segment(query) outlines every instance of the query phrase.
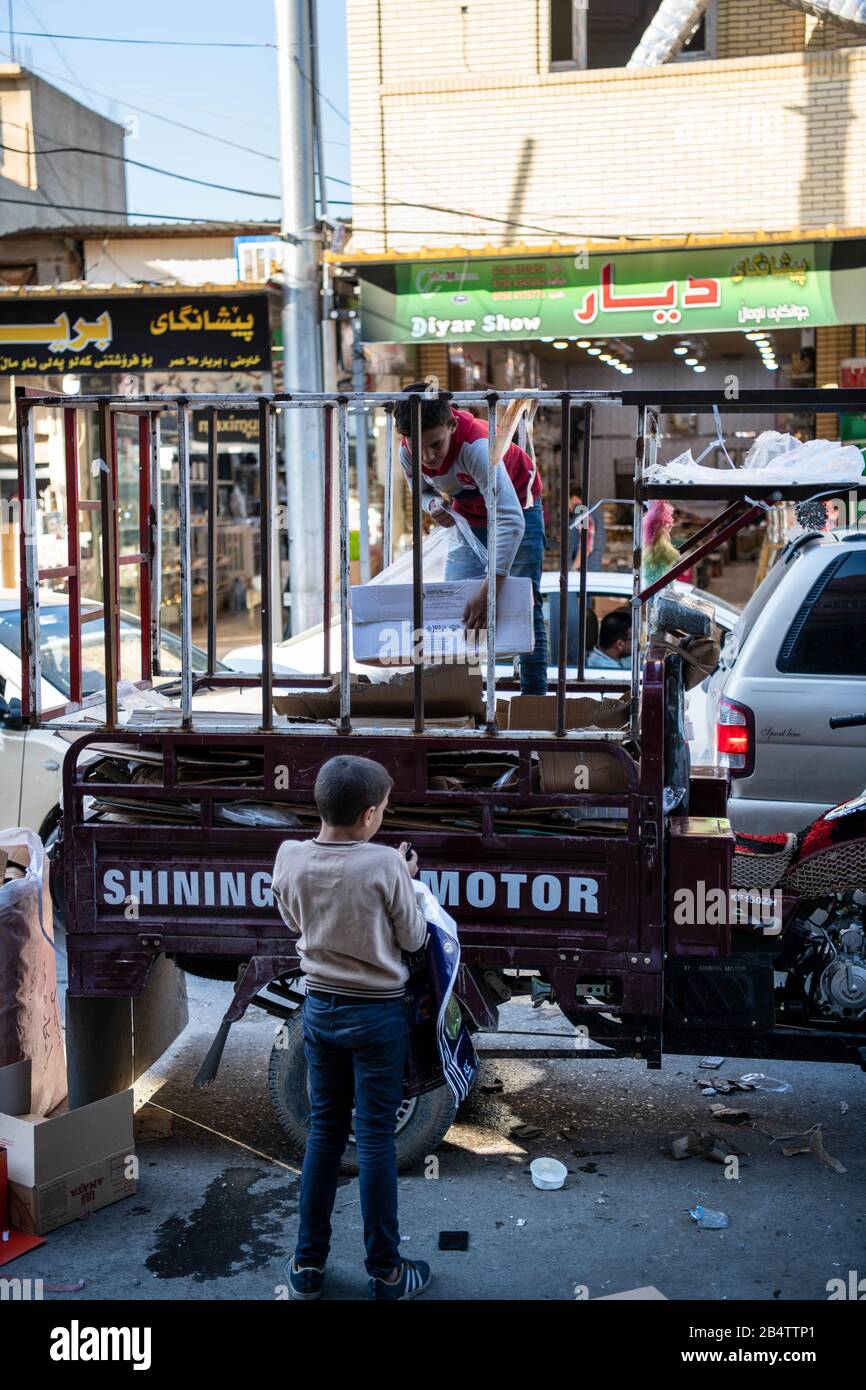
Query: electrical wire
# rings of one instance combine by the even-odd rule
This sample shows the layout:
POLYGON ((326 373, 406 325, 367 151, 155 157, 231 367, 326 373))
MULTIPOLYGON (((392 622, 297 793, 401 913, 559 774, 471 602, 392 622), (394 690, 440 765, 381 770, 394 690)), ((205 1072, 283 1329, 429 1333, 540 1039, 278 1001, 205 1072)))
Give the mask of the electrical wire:
MULTIPOLYGON (((120 213, 116 208, 110 209, 68 204, 55 204, 56 209, 125 218, 132 217, 155 218, 164 221, 176 221, 182 223, 225 226, 228 218, 205 218, 186 215, 139 212, 132 210, 120 213)), ((0 204, 45 207, 45 202, 37 199, 18 199, 0 196, 0 204)), ((126 221, 120 221, 117 226, 125 228, 132 224, 126 221)))
MULTIPOLYGON (((133 111, 145 115, 169 125, 245 153, 251 154, 274 163, 279 163, 279 157, 204 130, 173 119, 153 110, 125 100, 123 104, 133 111)), ((69 83, 69 79, 60 74, 32 64, 29 70, 38 76, 53 78, 69 83)), ((111 102, 115 99, 97 88, 87 88, 78 82, 70 85, 80 86, 84 90, 111 102)))
POLYGON ((193 41, 100 36, 94 35, 78 35, 16 30, 16 37, 46 38, 50 40, 78 41, 98 43, 164 47, 273 50, 277 45, 271 43, 259 43, 212 41, 193 41))
MULTIPOLYGON (((161 98, 166 104, 223 120, 228 119, 225 111, 220 112, 183 102, 163 95, 161 98)), ((81 81, 69 63, 62 50, 52 39, 51 46, 71 76, 72 84, 94 98, 98 95, 86 84, 81 81)), ((235 123, 266 131, 271 134, 277 134, 277 128, 273 125, 269 125, 232 114, 230 119, 235 123)), ((107 83, 107 87, 123 94, 125 100, 129 94, 148 96, 152 94, 141 90, 107 83)), ((24 1, 47 38, 48 32, 31 0, 24 1)), ((112 98, 104 95, 100 98, 113 106, 117 105, 112 98)))
MULTIPOLYGON (((156 173, 160 175, 205 187, 254 197, 280 201, 280 194, 263 192, 225 185, 185 175, 112 153, 75 146, 57 146, 49 149, 42 147, 35 149, 34 153, 38 155, 48 155, 74 153, 93 156, 116 161, 156 173)), ((0 149, 19 154, 27 152, 0 142, 0 149)))

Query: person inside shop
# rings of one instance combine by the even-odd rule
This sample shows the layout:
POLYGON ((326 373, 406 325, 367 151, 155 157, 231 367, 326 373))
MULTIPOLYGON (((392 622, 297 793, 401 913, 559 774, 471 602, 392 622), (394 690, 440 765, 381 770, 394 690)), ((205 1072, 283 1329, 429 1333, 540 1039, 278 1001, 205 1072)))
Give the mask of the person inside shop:
MULTIPOLYGON (((445 580, 460 580, 484 576, 486 569, 460 527, 465 524, 479 543, 486 548, 487 536, 488 425, 466 411, 452 408, 446 397, 426 394, 421 406, 422 505, 436 525, 454 528, 445 571, 445 580)), ((495 564, 497 595, 506 576, 531 578, 534 598, 534 650, 519 657, 522 694, 547 694, 548 647, 541 590, 541 579, 546 541, 541 499, 542 482, 533 458, 513 443, 505 452, 495 478, 497 541, 495 564)), ((395 408, 395 425, 402 438, 399 461, 408 482, 412 480, 411 429, 412 404, 400 401, 395 408)), ((487 627, 487 581, 485 577, 467 604, 462 619, 469 632, 487 627)), ((404 391, 426 393, 424 382, 404 387, 404 391)))
MULTIPOLYGON (((572 494, 569 500, 569 563, 571 569, 579 570, 581 566, 581 519, 584 515, 585 511, 582 498, 579 494, 572 494)), ((583 523, 588 532, 587 547, 587 562, 592 555, 594 546, 595 525, 593 517, 589 516, 583 523)))
POLYGON ((590 651, 586 663, 587 669, 630 669, 632 648, 632 623, 630 610, 624 607, 612 611, 605 616, 601 624, 597 646, 590 651))

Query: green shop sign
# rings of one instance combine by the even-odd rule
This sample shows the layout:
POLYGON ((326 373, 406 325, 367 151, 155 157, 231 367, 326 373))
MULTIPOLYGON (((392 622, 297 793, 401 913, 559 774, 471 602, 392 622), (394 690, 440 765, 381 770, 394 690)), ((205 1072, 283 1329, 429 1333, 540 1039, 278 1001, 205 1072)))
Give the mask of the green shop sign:
POLYGON ((866 241, 810 242, 688 250, 552 256, 382 263, 358 268, 362 283, 362 335, 366 342, 492 341, 698 332, 768 330, 866 321, 866 241))

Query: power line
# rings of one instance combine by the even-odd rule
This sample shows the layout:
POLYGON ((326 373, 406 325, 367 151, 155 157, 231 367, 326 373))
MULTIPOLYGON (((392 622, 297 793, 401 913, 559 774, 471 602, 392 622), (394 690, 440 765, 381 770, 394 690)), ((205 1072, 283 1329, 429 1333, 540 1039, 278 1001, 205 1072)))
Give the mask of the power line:
MULTIPOLYGON (((185 175, 120 155, 105 151, 92 150, 84 147, 70 146, 57 146, 49 149, 42 147, 33 150, 36 155, 50 155, 74 153, 112 160, 137 167, 164 176, 205 187, 260 198, 279 201, 279 194, 263 192, 230 186, 185 175)), ((19 154, 25 154, 29 152, 1 143, 0 149, 19 154)))
MULTIPOLYGON (((230 119, 235 123, 274 133, 276 129, 273 125, 269 125, 236 115, 227 116, 225 111, 220 112, 187 103, 162 95, 161 99, 167 104, 223 120, 230 119)), ((115 100, 105 95, 95 93, 91 87, 81 81, 69 63, 61 48, 52 40, 50 44, 71 76, 71 83, 92 97, 99 97, 113 105, 115 100)), ((149 96, 149 93, 123 86, 106 83, 107 87, 122 93, 125 100, 128 94, 149 96)), ((24 0, 46 37, 48 32, 31 0, 24 0)), ((70 80, 57 74, 49 74, 48 70, 40 69, 48 75, 59 77, 64 81, 70 80)))
POLYGON ((21 37, 45 38, 52 40, 79 41, 97 43, 163 47, 273 50, 276 46, 271 43, 228 42, 216 41, 192 41, 79 35, 16 30, 16 36, 21 37))
MULTIPOLYGON (((228 219, 224 218, 204 218, 197 216, 129 211, 121 213, 115 208, 109 209, 67 204, 52 204, 58 211, 62 210, 127 218, 136 217, 155 218, 162 221, 175 221, 183 223, 198 223, 204 225, 225 225, 228 219)), ((0 203, 44 208, 46 204, 44 200, 17 199, 0 196, 0 203)), ((126 228, 132 225, 127 221, 119 221, 117 227, 126 228)), ((280 235, 275 231, 272 235, 280 235)))
MULTIPOLYGON (((240 143, 165 116, 160 113, 125 100, 123 104, 133 111, 146 115, 174 127, 241 151, 251 154, 274 163, 279 163, 278 157, 240 143)), ((51 77, 67 83, 71 80, 60 74, 34 65, 29 69, 38 76, 51 77)), ((80 83, 72 83, 86 92, 99 96, 108 101, 115 100, 96 88, 89 88, 80 83)))

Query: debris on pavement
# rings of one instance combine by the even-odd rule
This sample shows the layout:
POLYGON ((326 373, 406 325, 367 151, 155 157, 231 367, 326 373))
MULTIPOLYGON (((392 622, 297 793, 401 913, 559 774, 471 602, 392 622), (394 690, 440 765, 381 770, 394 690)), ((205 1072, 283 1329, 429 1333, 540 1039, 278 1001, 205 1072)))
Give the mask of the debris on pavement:
POLYGON ((504 1082, 499 1078, 495 1078, 492 1082, 484 1083, 479 1087, 482 1094, 495 1094, 502 1093, 504 1089, 504 1082))
POLYGON ((641 1301, 659 1300, 668 1301, 666 1296, 654 1286, 644 1286, 642 1287, 613 1294, 602 1295, 591 1301, 614 1301, 618 1300, 641 1301))
POLYGON ((690 1210, 690 1214, 700 1229, 723 1229, 729 1227, 729 1220, 726 1213, 698 1206, 690 1210))
POLYGON ((545 1132, 537 1126, 530 1124, 520 1124, 514 1127, 509 1131, 508 1138, 526 1140, 542 1137, 545 1132))
POLYGON ((469 1231, 439 1231, 438 1247, 439 1251, 467 1251, 469 1246, 469 1231))
POLYGON ((738 1079, 746 1088, 771 1093, 783 1094, 792 1092, 793 1088, 789 1083, 765 1075, 761 1073, 749 1073, 738 1079))
MULTIPOLYGON (((828 1153, 823 1142, 822 1128, 820 1124, 805 1132, 809 1139, 809 1144, 782 1148, 782 1154, 787 1157, 810 1153, 838 1173, 844 1174, 848 1171, 841 1161, 828 1153)), ((801 1137, 796 1135, 782 1136, 782 1138, 791 1139, 801 1137)))
POLYGON ((703 1058, 699 1064, 699 1067, 705 1069, 717 1069, 721 1067, 727 1059, 723 1057, 709 1056, 703 1058))
POLYGON ((549 1157, 541 1157, 534 1159, 530 1166, 530 1172, 533 1184, 538 1190, 558 1190, 562 1188, 567 1176, 567 1168, 559 1160, 549 1157))
POLYGON ((838 1173, 845 1174, 847 1170, 840 1160, 829 1154, 824 1147, 822 1131, 820 1125, 812 1134, 810 1140, 810 1150, 817 1158, 838 1173))
POLYGON ((173 1115, 160 1107, 146 1104, 134 1113, 133 1130, 135 1141, 143 1143, 172 1136, 173 1130, 173 1115))
POLYGON ((741 1109, 717 1103, 710 1106, 711 1112, 717 1120, 723 1123, 733 1125, 741 1125, 750 1123, 751 1117, 749 1112, 741 1109))
POLYGON ((726 1138, 707 1131, 689 1131, 687 1134, 674 1140, 671 1146, 671 1153, 675 1159, 680 1160, 695 1156, 701 1156, 716 1162, 725 1163, 734 1150, 726 1138))
POLYGON ((79 1292, 85 1288, 85 1281, 82 1279, 72 1282, 43 1282, 42 1286, 43 1292, 60 1293, 74 1293, 79 1292))
POLYGON ((848 1102, 844 1100, 840 1102, 840 1112, 844 1115, 848 1113, 849 1107, 848 1102))

